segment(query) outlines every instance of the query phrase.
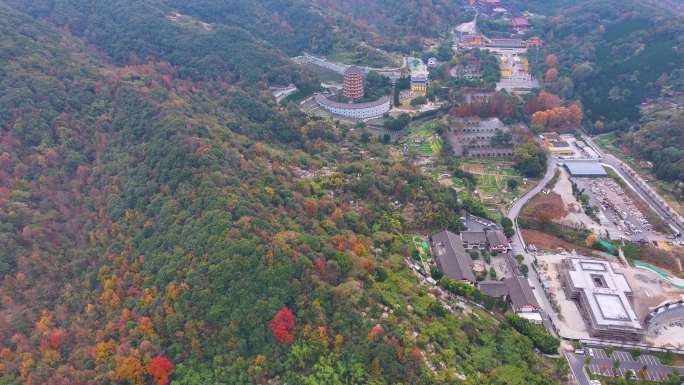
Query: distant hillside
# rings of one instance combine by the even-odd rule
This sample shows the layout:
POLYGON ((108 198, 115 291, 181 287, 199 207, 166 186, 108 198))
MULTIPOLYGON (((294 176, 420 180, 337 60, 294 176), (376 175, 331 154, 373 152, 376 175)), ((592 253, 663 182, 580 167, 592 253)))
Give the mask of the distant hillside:
MULTIPOLYGON (((613 125, 607 123, 625 120, 636 122, 639 117, 639 106, 645 99, 658 96, 667 77, 684 68, 684 51, 680 48, 684 43, 684 19, 637 1, 610 0, 606 1, 582 1, 573 7, 559 11, 558 15, 539 22, 535 27, 541 31, 545 41, 544 52, 558 55, 561 76, 554 88, 564 96, 570 98, 577 96, 582 101, 586 115, 593 122, 603 122, 597 130, 614 129, 613 125)), ((536 62, 540 77, 546 69, 541 62, 536 62)))
POLYGON ((323 12, 334 15, 337 19, 338 28, 344 29, 351 25, 362 34, 362 38, 374 46, 390 50, 396 50, 408 52, 412 49, 423 50, 422 45, 424 38, 448 37, 449 29, 462 22, 472 17, 464 0, 410 0, 406 1, 392 0, 314 0, 323 12))
POLYGON ((653 4, 654 6, 661 7, 669 11, 680 14, 680 15, 684 15, 684 3, 680 0, 645 0, 649 3, 653 4))
POLYGON ((216 26, 207 31, 172 19, 173 8, 156 1, 115 0, 94 2, 86 0, 63 1, 31 0, 8 0, 7 3, 33 16, 45 19, 96 46, 117 64, 142 63, 151 58, 166 61, 178 66, 180 76, 198 79, 210 79, 221 78, 233 81, 245 80, 250 81, 265 80, 273 83, 286 84, 299 81, 295 68, 282 51, 255 37, 247 31, 232 24, 216 26))

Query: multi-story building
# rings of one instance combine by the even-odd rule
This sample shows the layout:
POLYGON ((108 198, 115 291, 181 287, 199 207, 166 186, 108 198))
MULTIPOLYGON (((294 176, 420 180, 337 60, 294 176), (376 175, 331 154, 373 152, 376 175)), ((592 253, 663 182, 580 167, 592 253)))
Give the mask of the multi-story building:
POLYGON ((499 252, 505 252, 510 249, 510 246, 508 240, 502 231, 498 229, 486 229, 481 231, 464 231, 460 233, 464 249, 469 250, 489 250, 499 252))
POLYGON ((410 72, 411 88, 411 92, 414 96, 418 96, 425 95, 427 88, 429 84, 429 74, 427 66, 423 63, 421 59, 417 58, 408 58, 408 65, 410 72))
POLYGON ((358 100, 364 96, 364 73, 359 67, 355 66, 351 66, 344 72, 343 89, 343 95, 347 98, 354 100, 358 100))
POLYGON ((509 127, 505 125, 497 118, 482 119, 478 118, 466 118, 462 119, 452 119, 450 126, 450 132, 446 134, 447 138, 453 149, 455 154, 475 158, 500 158, 513 156, 514 152, 514 139, 509 127), (503 134, 511 140, 504 142, 497 143, 494 139, 498 134, 503 134))
POLYGON ((633 292, 624 274, 615 271, 611 263, 603 260, 586 258, 567 258, 562 261, 560 275, 566 297, 576 301, 581 314, 586 321, 588 332, 592 337, 616 340, 634 341, 640 340, 644 333, 644 329, 632 306, 633 292))

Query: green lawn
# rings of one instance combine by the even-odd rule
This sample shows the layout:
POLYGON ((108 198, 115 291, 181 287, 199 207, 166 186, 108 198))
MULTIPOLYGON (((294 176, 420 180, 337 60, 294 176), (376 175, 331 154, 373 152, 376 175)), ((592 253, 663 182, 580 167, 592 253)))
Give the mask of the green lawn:
POLYGON ((443 141, 435 132, 435 121, 430 121, 418 127, 410 127, 409 132, 405 140, 408 145, 411 152, 423 156, 438 156, 440 153, 443 145, 443 141))
POLYGON ((432 258, 429 243, 420 236, 413 236, 412 239, 414 246, 418 251, 421 259, 421 263, 426 272, 430 271, 429 263, 427 262, 432 258))

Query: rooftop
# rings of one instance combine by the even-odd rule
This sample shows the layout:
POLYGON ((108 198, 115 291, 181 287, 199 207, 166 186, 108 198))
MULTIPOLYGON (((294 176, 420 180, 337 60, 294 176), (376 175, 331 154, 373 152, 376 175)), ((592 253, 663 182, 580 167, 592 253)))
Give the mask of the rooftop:
POLYGON ((508 294, 508 287, 504 281, 482 281, 478 283, 478 287, 484 294, 488 296, 497 298, 504 297, 508 294))
POLYGON ((484 231, 464 231, 462 232, 461 233, 461 238, 463 242, 473 243, 477 242, 479 243, 483 243, 487 242, 487 237, 484 231))
POLYGON ((466 253, 459 236, 449 231, 445 231, 432 235, 433 252, 437 257, 440 265, 445 275, 452 279, 469 281, 475 283, 475 278, 472 269, 472 260, 466 253))
POLYGON ((342 103, 331 100, 322 94, 317 94, 315 97, 316 102, 323 105, 334 108, 351 109, 362 109, 376 107, 384 104, 389 102, 389 99, 386 95, 374 101, 363 103, 342 103))
POLYGON ((498 245, 508 245, 508 241, 506 237, 503 232, 504 231, 498 230, 487 230, 485 233, 488 242, 490 246, 490 247, 494 247, 498 245))
POLYGON ((520 39, 508 38, 491 38, 490 41, 489 45, 495 47, 523 47, 524 45, 524 41, 520 39))
POLYGON ((551 146, 557 148, 565 148, 570 146, 568 142, 561 140, 550 143, 552 144, 551 145, 551 146))
POLYGON ((348 74, 357 74, 363 76, 364 72, 363 71, 360 67, 353 65, 352 65, 345 70, 345 75, 348 74))
POLYGON ((609 327, 625 327, 641 329, 641 325, 627 297, 632 294, 632 290, 624 275, 615 271, 610 263, 606 261, 594 259, 568 258, 564 263, 569 266, 568 275, 573 291, 581 291, 585 300, 584 304, 598 326, 609 327))
POLYGON ((522 27, 529 26, 529 23, 527 19, 520 17, 515 17, 511 22, 511 24, 515 27, 522 27))
POLYGON ((513 306, 514 310, 517 310, 526 307, 532 307, 539 308, 539 305, 529 284, 526 278, 519 276, 506 278, 505 282, 508 288, 509 298, 513 306))
POLYGON ((571 175, 572 176, 608 176, 606 171, 599 161, 583 160, 571 160, 565 162, 565 166, 571 175))

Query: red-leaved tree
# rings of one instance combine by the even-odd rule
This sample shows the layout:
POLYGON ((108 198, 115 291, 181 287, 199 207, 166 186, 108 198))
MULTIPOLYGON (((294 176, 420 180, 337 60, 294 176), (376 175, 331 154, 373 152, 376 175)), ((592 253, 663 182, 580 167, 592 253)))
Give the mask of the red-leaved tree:
POLYGON ((170 360, 163 356, 155 356, 150 363, 147 369, 147 373, 152 377, 157 385, 165 385, 169 383, 169 372, 173 369, 173 365, 170 360))
POLYGON ((294 342, 296 327, 294 315, 290 309, 284 306, 276 314, 270 325, 272 333, 277 341, 282 344, 291 344, 294 342))

